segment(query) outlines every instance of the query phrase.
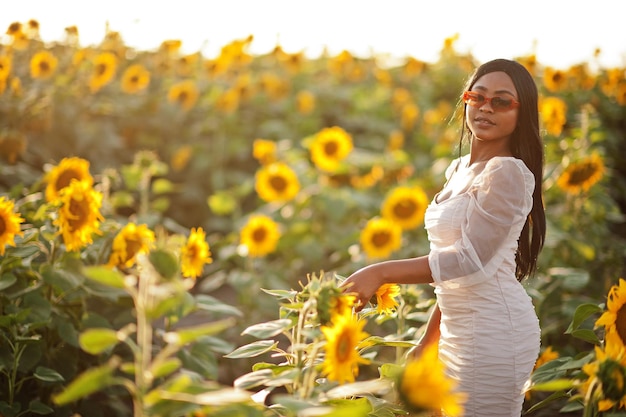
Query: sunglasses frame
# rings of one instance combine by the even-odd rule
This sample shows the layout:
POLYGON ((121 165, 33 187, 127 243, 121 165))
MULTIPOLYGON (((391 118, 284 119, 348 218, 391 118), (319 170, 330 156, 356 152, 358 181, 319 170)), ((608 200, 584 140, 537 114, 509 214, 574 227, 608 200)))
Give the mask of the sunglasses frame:
POLYGON ((463 94, 462 99, 464 103, 473 107, 479 108, 486 104, 490 104, 491 108, 496 112, 503 112, 511 110, 519 107, 520 103, 516 100, 512 98, 507 98, 505 99, 499 96, 488 97, 484 94, 478 92, 472 91, 465 91, 463 94), (508 100, 512 101, 510 105, 506 107, 502 107, 499 105, 494 105, 492 101, 493 99, 508 100), (476 98, 471 96, 478 96, 483 98, 481 102, 476 101, 476 98), (473 100, 474 104, 471 104, 473 100))

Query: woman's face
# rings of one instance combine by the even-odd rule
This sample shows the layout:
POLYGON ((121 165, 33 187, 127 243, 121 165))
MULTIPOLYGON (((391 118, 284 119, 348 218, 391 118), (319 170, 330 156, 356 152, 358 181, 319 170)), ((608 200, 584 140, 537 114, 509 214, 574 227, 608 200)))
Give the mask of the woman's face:
MULTIPOLYGON (((495 111, 490 101, 486 100, 478 107, 466 104, 466 122, 475 138, 481 141, 498 141, 503 140, 508 141, 516 126, 519 109, 518 107, 502 111, 495 111)), ((519 101, 518 95, 512 80, 505 72, 498 71, 486 74, 480 77, 473 85, 471 91, 478 93, 488 98, 499 97, 506 99, 512 99, 519 101)))

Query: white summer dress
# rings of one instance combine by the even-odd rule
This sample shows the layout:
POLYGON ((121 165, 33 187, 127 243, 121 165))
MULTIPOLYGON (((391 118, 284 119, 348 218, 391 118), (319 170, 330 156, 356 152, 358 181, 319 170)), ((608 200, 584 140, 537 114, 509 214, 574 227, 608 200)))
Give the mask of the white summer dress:
POLYGON ((532 371, 540 350, 540 333, 539 322, 531 300, 515 276, 515 255, 521 231, 532 206, 534 176, 522 161, 513 157, 494 157, 489 160, 468 165, 469 154, 452 162, 446 171, 447 183, 430 204, 425 214, 425 226, 430 242, 429 264, 432 271, 433 284, 441 314, 439 356, 447 368, 448 375, 458 382, 458 390, 467 394, 464 417, 520 417, 524 397, 522 390, 532 371))

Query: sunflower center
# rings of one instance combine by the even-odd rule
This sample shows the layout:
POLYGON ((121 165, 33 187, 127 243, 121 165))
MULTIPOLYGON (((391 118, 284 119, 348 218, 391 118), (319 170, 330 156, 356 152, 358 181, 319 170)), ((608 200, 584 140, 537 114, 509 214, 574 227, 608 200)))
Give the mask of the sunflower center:
POLYGON ((50 70, 50 66, 47 61, 43 61, 39 63, 39 67, 42 73, 45 73, 49 71, 50 70))
POLYGON ((413 216, 417 209, 417 205, 414 201, 410 200, 404 200, 395 205, 393 210, 395 215, 399 218, 409 218, 413 216))
POLYGON ((96 71, 95 71, 98 76, 103 76, 107 71, 107 66, 103 64, 98 64, 96 67, 96 71))
POLYGON ((617 311, 616 316, 615 322, 616 330, 622 342, 626 344, 626 303, 617 311))
POLYGON ((384 247, 390 242, 391 238, 391 236, 389 232, 384 231, 381 231, 374 233, 372 237, 372 242, 374 246, 379 247, 384 247))
POLYGON ((0 218, 0 236, 4 235, 7 229, 5 220, 4 219, 1 215, 0 218))
POLYGON ((59 175, 55 184, 57 191, 62 189, 70 185, 72 179, 80 179, 80 176, 78 172, 72 169, 67 169, 59 175))
POLYGON ((189 245, 186 250, 188 258, 191 259, 196 259, 198 256, 199 250, 197 246, 195 245, 189 245))
POLYGON ((252 234, 252 237, 255 242, 264 242, 267 236, 267 232, 265 228, 256 228, 252 234))
POLYGON ((181 91, 179 95, 178 100, 180 103, 184 103, 188 101, 189 97, 188 93, 184 91, 181 91))
POLYGON ((331 142, 326 142, 324 145, 324 152, 325 154, 330 156, 335 155, 338 151, 339 147, 337 143, 334 141, 329 141, 331 142))
POLYGON ((598 371, 598 377, 602 384, 602 390, 606 398, 615 401, 620 401, 624 395, 624 384, 626 376, 623 367, 617 362, 608 358, 600 364, 598 371))
POLYGON ((139 82, 139 77, 135 75, 130 78, 130 83, 134 84, 138 84, 139 82))
POLYGON ((284 177, 277 175, 273 175, 275 176, 271 176, 269 182, 272 188, 278 191, 284 191, 287 187, 287 182, 284 177))
POLYGON ((90 211, 89 202, 84 198, 80 199, 82 200, 71 199, 69 209, 71 216, 68 220, 69 227, 71 231, 78 230, 84 226, 88 221, 90 211))
POLYGON ((339 336, 336 346, 336 354, 338 361, 342 363, 347 361, 349 358, 351 353, 352 347, 350 335, 346 332, 342 332, 339 336))
POLYGON ((140 240, 134 239, 127 239, 125 243, 126 243, 126 258, 127 260, 132 258, 140 251, 142 246, 142 242, 140 240))
POLYGON ((570 184, 579 184, 583 183, 593 176, 598 169, 597 165, 592 162, 582 162, 572 170, 569 180, 570 184))

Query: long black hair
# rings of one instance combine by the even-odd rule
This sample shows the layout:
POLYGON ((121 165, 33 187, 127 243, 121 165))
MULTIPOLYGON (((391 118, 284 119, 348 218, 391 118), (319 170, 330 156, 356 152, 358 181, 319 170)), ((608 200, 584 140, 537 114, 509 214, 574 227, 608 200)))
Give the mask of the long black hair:
MULTIPOLYGON (((520 235, 516 257, 516 276, 519 281, 535 273, 537 266, 537 258, 543 246, 546 230, 546 223, 542 192, 544 157, 543 145, 539 127, 538 94, 537 87, 531 75, 524 66, 515 61, 503 59, 497 59, 485 63, 476 69, 468 81, 464 91, 470 90, 479 78, 486 74, 500 71, 508 74, 515 86, 520 104, 518 115, 517 125, 510 138, 510 146, 513 156, 522 160, 533 174, 535 178, 535 188, 533 194, 533 205, 520 235)), ((471 136, 465 119, 466 109, 466 104, 463 109, 463 126, 461 137, 462 143, 466 132, 471 136)))

